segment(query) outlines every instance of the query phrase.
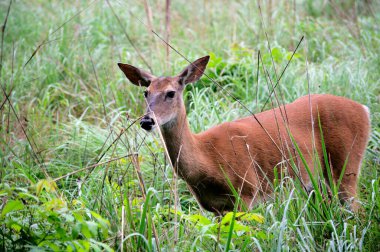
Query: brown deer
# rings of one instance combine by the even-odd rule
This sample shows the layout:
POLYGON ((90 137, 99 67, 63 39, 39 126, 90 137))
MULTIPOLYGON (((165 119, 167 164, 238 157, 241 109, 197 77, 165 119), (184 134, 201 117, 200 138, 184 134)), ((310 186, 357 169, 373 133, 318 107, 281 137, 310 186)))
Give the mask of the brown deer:
MULTIPOLYGON (((315 175, 315 157, 318 157, 326 175, 326 170, 321 143, 321 127, 334 181, 337 182, 345 165, 344 173, 339 190, 339 196, 341 200, 355 199, 361 163, 369 137, 370 128, 369 111, 367 107, 346 98, 329 95, 313 95, 301 97, 292 103, 234 121, 223 123, 197 134, 191 132, 187 118, 183 97, 183 92, 187 84, 198 81, 203 74, 210 57, 206 55, 187 66, 179 75, 172 77, 156 77, 146 71, 127 64, 117 64, 132 84, 146 88, 144 95, 147 103, 147 112, 140 122, 141 128, 150 131, 159 126, 163 136, 170 158, 179 176, 187 182, 203 208, 218 214, 233 210, 236 199, 229 184, 233 186, 247 206, 251 207, 254 203, 270 194, 272 189, 271 184, 275 176, 274 171, 276 166, 279 173, 283 167, 290 167, 290 162, 297 163, 298 171, 289 170, 287 174, 298 177, 307 188, 311 186, 309 176, 295 148, 296 143, 306 161, 307 165, 315 175), (322 123, 320 128, 318 119, 322 123)), ((353 202, 351 207, 356 208, 353 202)))

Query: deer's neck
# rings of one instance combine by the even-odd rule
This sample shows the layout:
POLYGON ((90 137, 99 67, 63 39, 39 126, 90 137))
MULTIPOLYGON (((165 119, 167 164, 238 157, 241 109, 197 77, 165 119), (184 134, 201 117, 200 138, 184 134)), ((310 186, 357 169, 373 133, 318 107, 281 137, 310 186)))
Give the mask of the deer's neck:
POLYGON ((197 175, 196 173, 201 169, 202 165, 202 153, 199 149, 199 145, 196 137, 190 130, 188 121, 186 115, 186 111, 184 107, 182 112, 175 120, 169 124, 171 125, 166 125, 161 128, 164 140, 171 160, 174 167, 174 169, 178 171, 178 175, 187 180, 197 175))

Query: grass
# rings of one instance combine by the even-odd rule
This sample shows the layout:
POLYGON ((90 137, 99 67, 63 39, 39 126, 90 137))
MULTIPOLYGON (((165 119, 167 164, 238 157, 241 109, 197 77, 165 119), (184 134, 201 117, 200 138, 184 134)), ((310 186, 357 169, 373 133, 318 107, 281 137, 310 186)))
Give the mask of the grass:
MULTIPOLYGON (((31 1, 26 2, 13 1, 4 34, 0 82, 10 99, 1 108, 0 146, 1 178, 0 196, 2 200, 0 222, 1 249, 10 251, 31 249, 62 251, 112 250, 183 251, 270 251, 274 250, 309 251, 379 251, 380 237, 379 155, 380 151, 380 55, 379 4, 372 0, 370 4, 359 1, 296 1, 296 5, 289 1, 261 2, 261 15, 256 1, 171 1, 171 44, 191 61, 208 53, 212 56, 206 72, 222 86, 223 90, 205 78, 188 88, 185 95, 189 121, 193 131, 199 132, 219 123, 245 116, 250 113, 226 93, 231 93, 253 112, 259 112, 270 93, 262 67, 267 69, 272 80, 277 79, 303 35, 303 40, 282 78, 278 88, 288 102, 308 93, 329 93, 347 97, 367 105, 371 111, 372 132, 359 182, 360 212, 353 213, 333 196, 329 202, 322 196, 306 195, 299 183, 285 174, 274 181, 273 200, 261 203, 248 213, 235 212, 222 218, 216 217, 200 208, 182 180, 176 181, 158 134, 146 134, 135 122, 144 112, 143 93, 127 82, 115 63, 123 62, 146 68, 140 53, 156 75, 174 75, 188 63, 172 50, 166 63, 166 46, 147 29, 146 5, 152 10, 153 29, 162 36, 165 32, 165 4, 160 2, 144 1, 31 1), (53 179, 98 163, 103 164, 54 181, 53 179), (257 58, 259 50, 263 57, 257 77, 257 58), (125 32, 139 52, 129 43, 125 32), (267 33, 272 52, 268 51, 267 33), (121 157, 116 161, 105 161, 121 157)), ((1 1, 0 22, 6 18, 9 1, 1 1)), ((314 188, 317 194, 327 189, 316 184, 314 188)))

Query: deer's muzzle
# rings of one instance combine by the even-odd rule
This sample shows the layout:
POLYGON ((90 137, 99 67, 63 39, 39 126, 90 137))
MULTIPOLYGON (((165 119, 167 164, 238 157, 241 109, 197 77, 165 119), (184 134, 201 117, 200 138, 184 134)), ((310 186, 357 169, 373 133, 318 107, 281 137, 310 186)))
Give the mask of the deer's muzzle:
POLYGON ((141 119, 140 124, 140 126, 145 130, 149 131, 152 130, 152 129, 155 124, 154 120, 152 120, 154 119, 146 115, 141 119))

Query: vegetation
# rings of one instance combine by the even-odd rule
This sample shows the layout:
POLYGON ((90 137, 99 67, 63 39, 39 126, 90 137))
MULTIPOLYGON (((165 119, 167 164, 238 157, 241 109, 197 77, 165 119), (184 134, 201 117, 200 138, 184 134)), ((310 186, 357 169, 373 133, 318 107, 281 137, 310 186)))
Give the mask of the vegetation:
MULTIPOLYGON (((173 1, 167 13, 164 1, 32 1, 24 1, 0 2, 0 21, 5 20, 2 33, 0 79, 1 84, 0 171, 0 250, 93 251, 229 251, 380 251, 380 244, 380 167, 380 7, 377 1, 311 1, 173 1), (216 83, 204 77, 197 83, 188 87, 185 96, 191 128, 197 133, 219 123, 261 111, 272 90, 268 75, 275 84, 285 67, 289 63, 276 89, 289 102, 309 93, 329 93, 347 97, 366 105, 371 109, 372 132, 360 178, 359 192, 360 210, 356 213, 340 203, 333 189, 331 197, 318 194, 327 190, 326 185, 318 185, 318 179, 311 194, 307 195, 298 182, 285 175, 275 179, 273 199, 261 203, 248 213, 236 211, 222 217, 216 217, 200 208, 183 181, 177 179, 166 157, 162 142, 157 134, 148 134, 135 123, 144 112, 143 91, 129 84, 115 63, 123 62, 142 67, 158 75, 174 75, 187 65, 186 60, 164 44, 160 38, 168 38, 171 45, 191 61, 210 53, 211 59, 206 72, 216 83), (151 27, 160 37, 149 31, 151 27)), ((277 105, 274 98, 265 108, 277 105)))

